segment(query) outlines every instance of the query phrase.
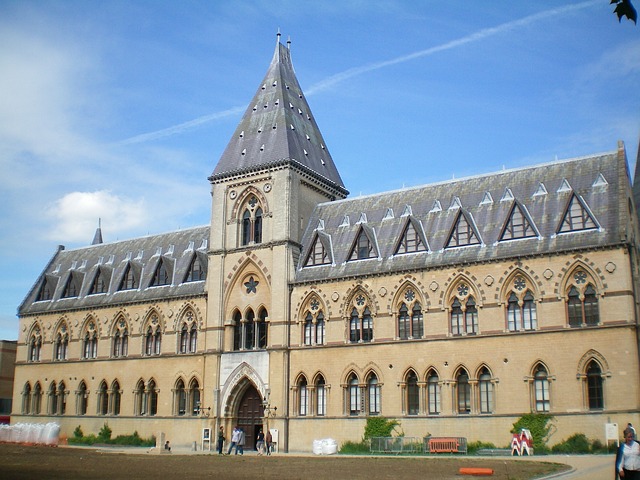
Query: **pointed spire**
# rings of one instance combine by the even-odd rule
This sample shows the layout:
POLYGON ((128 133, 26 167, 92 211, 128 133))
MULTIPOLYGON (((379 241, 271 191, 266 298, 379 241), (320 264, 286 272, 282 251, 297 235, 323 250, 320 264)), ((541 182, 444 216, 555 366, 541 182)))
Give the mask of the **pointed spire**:
POLYGON ((344 198, 348 193, 331 157, 295 74, 290 55, 290 39, 286 48, 280 41, 281 35, 278 30, 276 48, 267 72, 257 90, 213 172, 209 180, 213 182, 230 176, 286 164, 299 168, 327 183, 336 193, 338 198, 344 198))
POLYGON ((93 240, 91 244, 92 245, 102 244, 103 242, 101 227, 101 218, 99 218, 98 227, 96 230, 93 240))

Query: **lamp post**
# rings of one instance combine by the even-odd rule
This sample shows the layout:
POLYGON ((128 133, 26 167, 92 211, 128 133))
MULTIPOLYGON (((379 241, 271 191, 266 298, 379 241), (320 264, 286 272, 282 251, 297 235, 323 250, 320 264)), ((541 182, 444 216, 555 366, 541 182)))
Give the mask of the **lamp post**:
POLYGON ((273 418, 276 416, 277 412, 277 407, 275 406, 271 406, 271 404, 266 400, 262 403, 264 415, 266 427, 265 435, 269 430, 269 418, 273 418))
POLYGON ((197 402, 195 410, 197 415, 204 417, 210 417, 211 407, 206 407, 206 408, 201 406, 200 402, 197 402))

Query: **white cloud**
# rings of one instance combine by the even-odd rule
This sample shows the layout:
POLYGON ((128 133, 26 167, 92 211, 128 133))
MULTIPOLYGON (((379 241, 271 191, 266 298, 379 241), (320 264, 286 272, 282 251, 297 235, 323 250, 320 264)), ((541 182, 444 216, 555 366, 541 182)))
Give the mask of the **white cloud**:
POLYGON ((148 216, 145 200, 133 200, 116 196, 105 190, 92 192, 74 192, 66 194, 61 198, 49 209, 49 213, 56 221, 54 227, 49 236, 53 240, 62 240, 72 242, 81 241, 88 242, 92 239, 87 237, 94 232, 98 225, 98 219, 102 219, 102 225, 107 226, 111 235, 137 228, 144 224, 148 216))

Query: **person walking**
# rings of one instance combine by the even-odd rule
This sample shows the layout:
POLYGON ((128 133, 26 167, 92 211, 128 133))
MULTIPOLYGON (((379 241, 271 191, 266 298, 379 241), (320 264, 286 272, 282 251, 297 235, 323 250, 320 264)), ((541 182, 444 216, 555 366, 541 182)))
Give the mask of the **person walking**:
POLYGON ((616 472, 620 479, 627 480, 640 480, 640 443, 636 440, 634 440, 634 432, 628 428, 624 430, 625 442, 620 445, 616 457, 616 472))
POLYGON ((237 444, 236 449, 236 454, 238 453, 238 449, 240 451, 240 455, 243 455, 246 438, 244 430, 241 428, 239 428, 239 432, 237 444))
POLYGON ((267 456, 271 455, 272 439, 272 435, 271 433, 268 429, 265 438, 266 454, 267 456))
POLYGON ((235 426, 232 432, 232 433, 230 445, 227 452, 227 455, 230 455, 234 447, 236 448, 235 454, 237 455, 238 451, 238 449, 237 444, 240 436, 240 432, 239 427, 235 426))
POLYGON ((217 444, 218 450, 218 454, 221 455, 223 454, 223 445, 225 440, 224 431, 224 427, 220 425, 218 435, 218 446, 217 444))
POLYGON ((265 436, 262 429, 260 429, 258 435, 257 433, 256 442, 256 448, 259 456, 263 455, 264 448, 264 444, 265 436))

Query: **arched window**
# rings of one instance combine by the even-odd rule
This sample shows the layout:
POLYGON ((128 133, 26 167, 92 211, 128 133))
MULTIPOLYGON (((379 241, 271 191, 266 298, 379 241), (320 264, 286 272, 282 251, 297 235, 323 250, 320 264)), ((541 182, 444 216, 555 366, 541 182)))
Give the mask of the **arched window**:
POLYGON ((298 416, 305 416, 308 414, 309 402, 308 390, 307 385, 307 381, 305 377, 301 377, 298 382, 297 388, 298 390, 298 416))
POLYGON ((24 386, 22 392, 22 402, 21 413, 28 416, 31 412, 31 386, 28 381, 24 386))
POLYGON ((320 345, 324 344, 325 330, 325 322, 323 314, 321 310, 316 317, 315 334, 315 344, 320 345))
POLYGON ((362 318, 362 342, 371 342, 373 339, 373 322, 372 318, 371 313, 368 307, 365 307, 364 312, 362 318))
POLYGON ((319 375, 316 380, 315 387, 317 415, 322 416, 326 415, 326 400, 327 402, 326 393, 326 387, 324 377, 321 375, 319 375))
POLYGON ((242 221, 241 244, 244 246, 253 243, 262 243, 262 229, 263 211, 258 202, 258 199, 252 195, 249 199, 246 207, 242 215, 242 221))
POLYGON ((114 358, 125 357, 128 355, 128 336, 129 336, 126 322, 122 318, 118 323, 118 325, 114 333, 113 340, 113 346, 112 350, 114 358))
POLYGON ((419 415, 419 392, 418 379, 416 373, 412 371, 406 376, 406 393, 407 397, 406 410, 408 415, 419 415))
POLYGON ((193 417, 200 413, 201 404, 199 382, 195 378, 190 381, 189 387, 188 402, 187 400, 189 412, 190 410, 193 417))
POLYGON ((413 306, 412 312, 411 327, 411 338, 421 338, 423 335, 423 318, 422 309, 420 303, 416 302, 413 306))
POLYGON ((82 359, 92 359, 97 357, 97 351, 98 335, 93 322, 90 322, 85 333, 83 337, 82 344, 82 359))
POLYGON ((256 344, 258 349, 263 349, 267 347, 268 335, 268 328, 267 317, 268 315, 266 309, 260 308, 257 324, 257 332, 256 330, 257 337, 256 344))
POLYGON ((567 301, 567 310, 568 322, 570 327, 596 326, 600 323, 597 293, 593 283, 589 282, 590 277, 585 270, 579 269, 573 273, 572 280, 572 284, 568 286, 567 301))
POLYGON ((535 370, 533 382, 533 386, 535 403, 535 412, 550 412, 550 403, 549 384, 548 373, 546 369, 542 364, 538 364, 535 370))
POLYGON ((159 355, 161 350, 161 334, 159 328, 156 327, 155 330, 151 325, 147 329, 144 340, 145 344, 145 355, 149 356, 154 355, 159 355))
POLYGON ((233 350, 240 350, 241 346, 242 332, 242 319, 241 315, 239 311, 235 311, 233 315, 234 329, 234 339, 233 350))
POLYGON ((108 391, 106 382, 102 381, 99 388, 97 395, 97 415, 107 415, 108 411, 108 391))
POLYGON ((398 321, 398 333, 399 339, 404 340, 408 339, 410 335, 410 320, 407 305, 403 302, 399 310, 398 321))
POLYGON ((305 318, 304 327, 304 345, 312 345, 313 339, 312 340, 313 328, 313 318, 310 312, 308 312, 305 318))
POLYGON ((36 362, 40 361, 41 357, 42 339, 40 328, 36 327, 33 332, 30 339, 29 344, 29 356, 28 358, 30 362, 36 362))
POLYGON ((427 380, 428 412, 430 414, 439 414, 441 410, 440 403, 440 389, 439 378, 436 372, 432 370, 428 375, 427 380))
POLYGON ((262 243, 262 209, 258 207, 255 212, 254 225, 254 243, 262 243))
POLYGON ((459 371, 456 380, 457 414, 467 414, 471 413, 471 387, 468 374, 464 369, 459 371))
POLYGON ((110 413, 115 416, 120 415, 121 399, 121 392, 119 383, 116 381, 114 381, 111 388, 110 395, 110 413))
POLYGON ((357 376, 353 373, 349 378, 347 389, 347 396, 348 410, 350 415, 355 416, 359 415, 361 411, 361 395, 359 383, 357 376))
POLYGON ((88 390, 85 382, 83 380, 79 386, 76 392, 77 397, 76 406, 76 410, 78 415, 86 415, 87 411, 88 399, 88 390))
POLYGON ((42 394, 43 396, 42 388, 39 382, 34 385, 32 397, 32 412, 35 416, 41 413, 42 403, 42 394))
POLYGON ((355 343, 359 342, 361 338, 361 324, 357 309, 354 307, 351 312, 350 325, 350 342, 355 343))
POLYGON ((147 392, 148 390, 149 410, 149 415, 154 417, 157 413, 158 393, 155 381, 151 380, 148 385, 147 392))
POLYGON ((373 340, 373 320, 371 310, 367 304, 368 302, 366 297, 362 294, 356 294, 353 299, 353 305, 350 316, 349 325, 349 340, 351 343, 370 342, 373 340))
MULTIPOLYGON (((469 296, 462 300, 456 297, 451 304, 450 321, 451 319, 451 331, 453 335, 472 335, 478 333, 478 313, 474 297, 469 295, 469 296)), ((465 288, 463 289, 469 288, 462 284, 458 289, 465 288)))
POLYGON ((494 386, 492 380, 491 374, 487 368, 483 366, 479 376, 478 381, 480 400, 480 413, 492 413, 494 409, 494 386))
POLYGON ((246 313, 245 318, 243 325, 243 333, 244 349, 250 350, 254 348, 255 344, 255 316, 253 310, 249 309, 246 313))
POLYGON ((175 402, 177 409, 177 415, 182 416, 186 415, 187 401, 187 395, 184 383, 182 379, 179 379, 176 385, 175 392, 175 402))
POLYGON ((58 403, 57 388, 55 382, 52 382, 49 387, 48 394, 48 415, 58 415, 58 403))
POLYGON ((590 410, 602 410, 604 407, 604 401, 603 380, 601 366, 593 359, 588 365, 586 373, 587 379, 587 386, 588 406, 590 410))
POLYGON ((58 398, 57 413, 60 415, 64 415, 66 412, 66 405, 67 397, 66 386, 64 382, 60 382, 58 386, 57 394, 58 398))
POLYGON ((381 389, 378 380, 377 376, 373 373, 371 373, 367 381, 368 405, 368 415, 379 415, 381 411, 381 389))
POLYGON ((197 350, 197 327, 195 322, 191 325, 189 333, 189 352, 194 354, 197 350))
POLYGON ((139 380, 136 385, 135 394, 134 392, 135 398, 135 407, 134 414, 139 416, 143 416, 147 414, 146 396, 145 391, 145 386, 143 380, 139 380))
POLYGON ((59 332, 57 333, 56 338, 54 344, 54 360, 58 361, 67 360, 68 342, 68 335, 66 325, 62 325, 59 332))

